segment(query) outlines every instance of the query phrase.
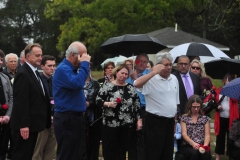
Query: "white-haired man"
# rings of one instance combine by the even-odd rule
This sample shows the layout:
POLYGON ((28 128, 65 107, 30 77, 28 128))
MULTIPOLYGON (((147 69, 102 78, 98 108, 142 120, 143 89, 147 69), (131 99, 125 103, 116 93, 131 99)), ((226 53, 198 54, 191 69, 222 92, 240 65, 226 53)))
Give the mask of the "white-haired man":
POLYGON ((84 92, 84 88, 85 82, 89 74, 90 70, 90 61, 91 57, 87 54, 87 50, 85 46, 80 42, 73 42, 68 48, 66 52, 66 57, 58 66, 53 77, 53 95, 55 104, 54 111, 54 120, 53 122, 54 130, 57 142, 57 160, 75 160, 79 159, 79 153, 81 150, 85 150, 85 148, 80 148, 85 145, 82 145, 82 136, 84 136, 84 130, 83 113, 86 109, 86 100, 84 92))
POLYGON ((166 52, 167 53, 161 53, 156 55, 156 64, 151 72, 138 78, 134 83, 135 87, 140 90, 145 97, 146 103, 146 107, 147 117, 146 115, 145 141, 146 145, 145 146, 146 153, 145 158, 147 160, 155 160, 159 159, 166 160, 172 159, 173 150, 174 146, 174 124, 175 122, 174 117, 176 113, 177 109, 177 104, 179 104, 179 87, 177 78, 171 74, 172 66, 172 58, 170 54, 166 52))
POLYGON ((14 53, 10 53, 5 56, 5 61, 6 67, 4 68, 4 72, 7 72, 8 74, 11 78, 11 79, 14 78, 14 77, 17 72, 18 56, 14 53))

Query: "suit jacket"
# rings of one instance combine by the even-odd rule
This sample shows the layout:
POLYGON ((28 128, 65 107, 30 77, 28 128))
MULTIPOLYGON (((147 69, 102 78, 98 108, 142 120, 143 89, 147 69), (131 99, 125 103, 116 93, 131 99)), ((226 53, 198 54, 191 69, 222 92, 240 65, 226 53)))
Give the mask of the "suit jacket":
POLYGON ((50 100, 48 95, 46 91, 45 92, 45 96, 41 87, 40 83, 35 75, 35 74, 27 63, 24 63, 24 64, 19 70, 15 76, 13 87, 13 106, 11 119, 10 126, 12 130, 19 131, 20 128, 29 127, 29 131, 32 132, 39 132, 51 126, 50 107, 50 100))
MULTIPOLYGON (((177 78, 179 83, 179 93, 180 105, 179 103, 178 107, 180 110, 180 115, 184 114, 185 112, 186 114, 186 104, 188 100, 184 84, 182 80, 182 78, 179 72, 177 71, 173 73, 177 78)), ((201 91, 200 78, 199 76, 193 73, 189 72, 189 74, 191 78, 193 85, 194 90, 194 94, 201 95, 201 91)))

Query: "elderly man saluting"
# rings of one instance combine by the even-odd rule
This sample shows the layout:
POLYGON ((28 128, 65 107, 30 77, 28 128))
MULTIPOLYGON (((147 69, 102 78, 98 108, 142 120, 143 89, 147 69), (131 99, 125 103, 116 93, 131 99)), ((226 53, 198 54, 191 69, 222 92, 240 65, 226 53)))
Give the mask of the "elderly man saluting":
POLYGON ((177 109, 177 104, 179 104, 179 87, 177 78, 174 75, 170 74, 172 69, 172 56, 168 53, 161 53, 156 55, 156 63, 157 65, 153 67, 153 71, 139 78, 134 82, 134 86, 140 90, 145 97, 146 103, 146 109, 147 113, 146 120, 146 128, 145 132, 146 142, 146 153, 145 160, 167 160, 172 159, 173 150, 174 146, 174 124, 175 122, 174 117, 176 113, 177 109))
POLYGON ((57 142, 57 160, 76 160, 80 159, 78 156, 79 151, 86 149, 81 147, 83 142, 81 140, 84 135, 84 130, 83 113, 86 109, 86 99, 84 93, 84 88, 85 82, 89 74, 90 70, 90 64, 89 64, 91 57, 87 54, 87 50, 85 46, 80 42, 73 42, 68 48, 66 52, 66 58, 61 62, 57 68, 53 77, 53 95, 55 103, 53 125, 56 138, 57 142))

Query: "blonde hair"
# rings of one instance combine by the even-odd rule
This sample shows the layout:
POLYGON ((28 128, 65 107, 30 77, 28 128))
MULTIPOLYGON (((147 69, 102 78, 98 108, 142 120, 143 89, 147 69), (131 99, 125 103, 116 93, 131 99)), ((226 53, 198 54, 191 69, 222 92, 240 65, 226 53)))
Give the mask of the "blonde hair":
POLYGON ((199 66, 201 70, 200 71, 200 77, 203 78, 207 77, 205 70, 204 64, 202 63, 198 60, 194 59, 194 61, 193 59, 190 65, 191 67, 189 69, 190 71, 193 64, 194 63, 198 63, 199 66))
POLYGON ((113 69, 112 74, 113 75, 116 77, 116 74, 121 70, 124 68, 127 69, 128 73, 128 78, 129 76, 129 69, 127 65, 125 64, 121 64, 119 65, 113 69))
POLYGON ((123 64, 126 64, 126 62, 131 62, 129 63, 133 64, 133 60, 132 59, 129 59, 125 60, 123 64))

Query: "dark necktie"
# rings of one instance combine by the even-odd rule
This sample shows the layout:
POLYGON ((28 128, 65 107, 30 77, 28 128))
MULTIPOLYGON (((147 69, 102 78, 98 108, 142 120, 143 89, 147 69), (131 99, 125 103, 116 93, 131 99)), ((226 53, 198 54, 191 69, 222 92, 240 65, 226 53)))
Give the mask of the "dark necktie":
POLYGON ((37 78, 39 82, 41 87, 44 94, 45 96, 45 93, 42 82, 40 76, 39 72, 36 70, 35 72, 37 76, 37 78))
POLYGON ((48 82, 49 92, 49 96, 52 97, 52 79, 50 78, 46 81, 48 82))

